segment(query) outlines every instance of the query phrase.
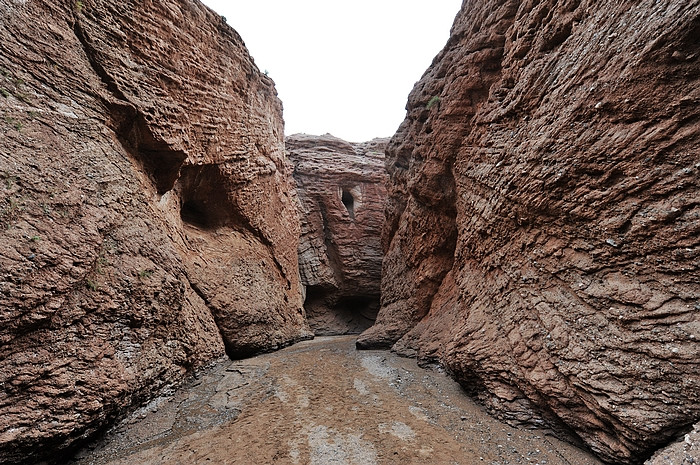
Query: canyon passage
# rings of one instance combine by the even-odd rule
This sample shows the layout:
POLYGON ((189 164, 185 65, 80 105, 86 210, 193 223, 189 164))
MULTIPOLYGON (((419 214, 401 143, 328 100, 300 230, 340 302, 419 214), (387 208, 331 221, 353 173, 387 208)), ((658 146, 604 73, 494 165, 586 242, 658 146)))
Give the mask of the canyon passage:
POLYGON ((219 454, 240 442, 256 456, 232 455, 240 463, 481 463, 524 463, 693 464, 700 459, 700 1, 464 0, 445 46, 408 96, 406 118, 392 138, 352 144, 330 136, 284 135, 283 110, 272 79, 258 69, 240 37, 223 18, 195 0, 134 1, 0 0, 0 462, 15 465, 60 460, 77 451, 83 463, 123 460, 226 461, 219 454), (417 369, 413 358, 424 366, 441 367, 460 387, 437 373, 417 369), (316 335, 360 333, 357 337, 308 341, 316 335))

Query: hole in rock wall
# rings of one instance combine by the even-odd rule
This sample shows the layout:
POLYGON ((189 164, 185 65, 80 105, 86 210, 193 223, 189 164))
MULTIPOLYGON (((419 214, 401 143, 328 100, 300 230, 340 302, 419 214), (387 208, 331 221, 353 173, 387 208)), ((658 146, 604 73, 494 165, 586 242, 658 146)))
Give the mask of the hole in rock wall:
POLYGON ((229 196, 228 181, 222 173, 218 165, 184 166, 180 174, 177 187, 180 197, 180 216, 183 222, 201 229, 213 229, 223 226, 235 224, 237 216, 235 206, 229 196))
POLYGON ((207 215, 205 206, 195 201, 190 200, 182 203, 180 212, 182 221, 203 228, 207 228, 209 222, 207 215))
MULTIPOLYGON (((682 42, 682 46, 687 54, 697 53, 700 49, 700 18, 695 18, 688 27, 687 32, 684 37, 682 42)), ((687 55, 685 58, 688 59, 687 55)))
POLYGON ((304 304, 309 324, 316 336, 324 336, 350 334, 359 334, 371 326, 375 321, 379 308, 379 296, 338 296, 338 290, 332 287, 316 286, 308 286, 306 290, 306 298, 304 304))
POLYGON ((341 199, 351 218, 354 219, 355 200, 353 196, 349 191, 345 189, 341 189, 341 199))
POLYGON ((121 119, 117 132, 121 142, 141 163, 144 169, 155 185, 158 194, 162 195, 172 189, 178 177, 180 169, 187 156, 183 151, 175 150, 166 143, 154 137, 142 115, 127 115, 133 110, 121 108, 121 111, 113 111, 113 117, 117 120, 121 119))

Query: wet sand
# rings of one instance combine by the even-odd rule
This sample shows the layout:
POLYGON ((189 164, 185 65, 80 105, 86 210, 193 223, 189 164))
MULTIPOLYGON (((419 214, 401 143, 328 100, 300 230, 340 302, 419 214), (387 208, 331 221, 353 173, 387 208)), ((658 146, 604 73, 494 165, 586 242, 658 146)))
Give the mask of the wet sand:
POLYGON ((94 464, 126 465, 145 464, 301 464, 324 465, 427 464, 469 465, 478 464, 601 465, 599 461, 588 453, 552 437, 542 431, 511 427, 494 419, 465 395, 459 386, 440 372, 419 368, 414 360, 399 357, 387 351, 355 351, 355 337, 317 338, 277 352, 239 361, 221 361, 170 396, 158 399, 125 420, 98 442, 82 451, 70 464, 94 464))

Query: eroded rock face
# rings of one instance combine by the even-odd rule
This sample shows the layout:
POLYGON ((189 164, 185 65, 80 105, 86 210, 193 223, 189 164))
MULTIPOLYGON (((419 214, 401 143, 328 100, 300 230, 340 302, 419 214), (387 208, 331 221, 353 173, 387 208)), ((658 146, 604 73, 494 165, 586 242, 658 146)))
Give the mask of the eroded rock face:
POLYGON ((311 328, 319 335, 359 333, 374 322, 379 305, 382 253, 380 238, 384 217, 387 175, 384 166, 384 152, 388 139, 377 139, 364 143, 350 143, 329 135, 317 136, 298 134, 286 138, 286 146, 289 157, 294 166, 294 176, 301 206, 301 235, 299 251, 299 264, 302 283, 306 288, 305 307, 311 328))
POLYGON ((0 462, 24 464, 61 450, 96 432, 123 412, 179 380, 188 371, 224 354, 225 347, 233 357, 271 349, 311 335, 304 321, 297 267, 298 222, 284 152, 281 107, 272 82, 258 71, 237 34, 222 19, 197 2, 188 0, 110 2, 106 1, 64 2, 0 0, 0 126, 0 244, 0 462))
POLYGON ((637 2, 589 1, 538 2, 467 0, 455 21, 451 39, 410 95, 407 117, 386 151, 390 182, 381 310, 376 325, 359 338, 359 347, 387 346, 441 363, 494 413, 511 421, 547 424, 569 438, 581 440, 610 463, 636 463, 700 419, 700 105, 700 2, 644 1, 637 2))

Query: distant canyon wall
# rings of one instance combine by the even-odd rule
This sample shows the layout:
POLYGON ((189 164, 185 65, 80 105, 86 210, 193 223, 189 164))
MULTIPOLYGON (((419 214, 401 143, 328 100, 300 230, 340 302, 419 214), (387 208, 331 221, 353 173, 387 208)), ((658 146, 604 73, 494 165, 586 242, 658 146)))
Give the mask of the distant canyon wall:
POLYGON ((609 463, 636 463, 700 420, 700 135, 700 3, 645 0, 637 2, 465 0, 447 44, 409 96, 407 117, 388 146, 387 165, 390 177, 381 304, 377 324, 359 337, 358 347, 390 347, 424 361, 439 361, 492 412, 509 422, 547 425, 569 439, 583 442, 609 463))
POLYGON ((153 397, 194 369, 227 352, 233 358, 273 349, 312 335, 304 319, 297 260, 299 228, 291 171, 284 154, 281 106, 272 81, 257 70, 240 37, 221 18, 196 1, 0 1, 0 244, 0 463, 27 463, 55 453, 94 434, 132 407, 153 397))
POLYGON ((310 326, 317 335, 360 333, 373 323, 379 307, 382 255, 380 236, 384 220, 387 175, 384 166, 384 153, 388 139, 378 139, 362 143, 350 143, 330 135, 316 136, 298 134, 286 137, 286 148, 293 167, 300 202, 301 230, 299 261, 301 280, 305 288, 305 307, 310 326))

